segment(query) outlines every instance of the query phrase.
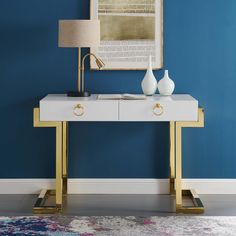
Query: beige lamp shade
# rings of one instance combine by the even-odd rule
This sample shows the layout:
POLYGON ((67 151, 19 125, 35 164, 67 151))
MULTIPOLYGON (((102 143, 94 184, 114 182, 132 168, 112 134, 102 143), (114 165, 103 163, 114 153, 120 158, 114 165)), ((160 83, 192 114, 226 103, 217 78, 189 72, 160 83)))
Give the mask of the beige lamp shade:
POLYGON ((75 47, 79 48, 84 47, 95 47, 100 45, 100 21, 98 20, 60 20, 59 23, 59 47, 75 47))

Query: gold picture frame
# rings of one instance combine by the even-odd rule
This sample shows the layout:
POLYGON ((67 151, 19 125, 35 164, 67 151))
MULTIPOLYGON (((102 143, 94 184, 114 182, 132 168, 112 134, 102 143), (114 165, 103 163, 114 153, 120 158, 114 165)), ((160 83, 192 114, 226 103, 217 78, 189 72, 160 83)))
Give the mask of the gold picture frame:
MULTIPOLYGON (((104 61, 106 65, 104 70, 147 70, 148 54, 152 54, 153 62, 153 69, 156 70, 163 68, 163 0, 149 0, 150 4, 145 0, 145 5, 143 0, 90 0, 90 19, 100 19, 101 23, 101 46, 98 48, 91 48, 90 51, 94 53, 104 61), (133 2, 136 10, 130 8, 130 3, 125 11, 125 3, 133 2), (154 26, 155 33, 152 31, 154 26), (115 12, 116 10, 116 14, 112 15, 115 12)), ((90 66, 91 70, 98 70, 92 59, 90 60, 90 66)))

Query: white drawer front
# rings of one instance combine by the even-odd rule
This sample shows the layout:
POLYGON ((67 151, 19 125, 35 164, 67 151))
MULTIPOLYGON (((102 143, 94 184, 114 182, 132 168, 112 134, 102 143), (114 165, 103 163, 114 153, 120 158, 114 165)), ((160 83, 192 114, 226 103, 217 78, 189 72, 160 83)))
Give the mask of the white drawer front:
POLYGON ((120 108, 119 117, 120 121, 197 121, 198 117, 198 101, 175 101, 167 102, 160 101, 162 102, 156 101, 120 101, 120 108))
POLYGON ((40 120, 43 121, 118 121, 118 110, 119 104, 118 106, 118 101, 59 101, 61 102, 55 101, 40 101, 40 120))

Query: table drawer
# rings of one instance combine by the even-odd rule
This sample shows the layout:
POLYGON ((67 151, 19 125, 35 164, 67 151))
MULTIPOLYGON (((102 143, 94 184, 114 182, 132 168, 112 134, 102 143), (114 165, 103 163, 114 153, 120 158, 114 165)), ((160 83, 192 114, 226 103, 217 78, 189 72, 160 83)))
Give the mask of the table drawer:
POLYGON ((40 103, 40 121, 118 121, 118 110, 119 106, 118 101, 97 101, 99 100, 91 101, 45 101, 41 100, 40 103))
POLYGON ((198 101, 170 101, 172 102, 164 101, 120 101, 119 118, 122 121, 197 121, 198 117, 198 101))

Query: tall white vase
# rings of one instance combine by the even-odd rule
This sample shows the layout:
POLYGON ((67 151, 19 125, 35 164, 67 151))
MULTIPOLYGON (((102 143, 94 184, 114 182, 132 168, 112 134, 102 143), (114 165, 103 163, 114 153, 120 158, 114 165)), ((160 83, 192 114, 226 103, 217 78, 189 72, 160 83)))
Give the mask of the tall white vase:
POLYGON ((150 55, 149 58, 148 68, 144 78, 142 81, 141 85, 143 93, 146 95, 151 95, 155 94, 155 93, 157 89, 157 81, 153 73, 152 68, 152 58, 150 55))
POLYGON ((173 94, 175 88, 175 84, 174 84, 173 80, 170 79, 169 76, 168 70, 165 70, 165 73, 163 78, 159 81, 157 86, 160 94, 166 96, 172 95, 172 92, 173 94))

